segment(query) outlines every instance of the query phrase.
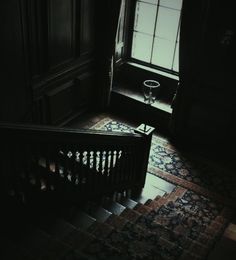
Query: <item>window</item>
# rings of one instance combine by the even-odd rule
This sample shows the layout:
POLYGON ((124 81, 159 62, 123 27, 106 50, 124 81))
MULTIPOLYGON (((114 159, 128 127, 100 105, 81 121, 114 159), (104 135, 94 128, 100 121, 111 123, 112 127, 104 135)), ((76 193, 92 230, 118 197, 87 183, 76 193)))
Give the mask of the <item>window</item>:
MULTIPOLYGON (((142 82, 147 79, 157 80, 161 86, 157 98, 169 106, 176 92, 179 80, 178 56, 180 23, 182 3, 182 0, 122 0, 122 6, 116 40, 116 50, 114 60, 115 64, 114 83, 113 90, 131 97, 142 97, 141 88, 142 82)), ((157 107, 160 104, 156 102, 157 107)))
POLYGON ((182 4, 182 0, 139 0, 136 1, 133 27, 131 32, 132 34, 131 39, 132 37, 130 56, 132 60, 138 63, 152 67, 177 75, 179 70, 178 65, 179 36, 180 20, 182 4))

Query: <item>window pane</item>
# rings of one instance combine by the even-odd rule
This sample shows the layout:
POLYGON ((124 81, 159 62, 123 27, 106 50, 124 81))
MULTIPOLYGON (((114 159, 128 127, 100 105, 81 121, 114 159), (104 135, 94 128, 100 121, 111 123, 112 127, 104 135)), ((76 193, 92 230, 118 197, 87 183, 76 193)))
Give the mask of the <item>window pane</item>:
POLYGON ((182 0, 160 0, 160 5, 163 6, 175 9, 181 10, 182 6, 182 0))
POLYGON ((145 2, 157 5, 158 1, 159 0, 142 0, 140 1, 145 2))
POLYGON ((174 60, 173 69, 174 71, 179 72, 179 43, 177 43, 176 48, 174 60))
POLYGON ((134 30, 145 33, 152 34, 154 33, 155 20, 156 16, 156 11, 157 7, 153 5, 141 2, 138 2, 136 6, 136 13, 135 17, 134 30))
POLYGON ((155 35, 161 38, 167 39, 171 41, 175 41, 176 39, 178 28, 179 20, 180 16, 180 12, 172 9, 160 7, 159 9, 156 28, 155 35))
POLYGON ((151 53, 153 37, 146 34, 135 32, 134 32, 133 36, 132 53, 132 57, 136 59, 148 62, 150 62, 151 57, 151 53))
POLYGON ((172 65, 174 52, 175 42, 155 37, 154 42, 153 53, 152 60, 151 62, 156 65, 169 69, 172 69, 172 65))

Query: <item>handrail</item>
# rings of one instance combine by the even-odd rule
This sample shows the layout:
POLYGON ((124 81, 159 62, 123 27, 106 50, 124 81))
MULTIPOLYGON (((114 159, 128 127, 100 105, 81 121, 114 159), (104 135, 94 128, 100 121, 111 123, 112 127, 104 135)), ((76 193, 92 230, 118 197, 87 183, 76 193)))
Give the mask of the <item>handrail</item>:
POLYGON ((83 143, 92 143, 91 138, 99 138, 97 141, 100 143, 110 139, 118 139, 122 143, 129 143, 142 138, 142 135, 138 133, 130 133, 106 131, 102 130, 88 129, 77 129, 60 127, 37 125, 27 125, 11 123, 0 123, 0 139, 2 134, 7 135, 14 139, 21 137, 21 138, 25 138, 29 140, 38 140, 43 141, 48 140, 44 138, 50 138, 50 142, 57 141, 59 137, 61 141, 75 141, 79 140, 83 143))
POLYGON ((61 128, 50 126, 28 125, 4 123, 0 123, 0 132, 1 150, 0 164, 2 175, 1 177, 5 184, 4 190, 8 193, 17 194, 24 198, 23 201, 28 201, 36 197, 31 194, 41 194, 45 191, 49 194, 57 195, 64 199, 67 197, 67 201, 71 201, 90 196, 97 196, 103 194, 130 189, 141 189, 144 185, 147 166, 147 162, 151 141, 150 137, 139 133, 134 133, 112 132, 90 129, 81 129, 61 128))

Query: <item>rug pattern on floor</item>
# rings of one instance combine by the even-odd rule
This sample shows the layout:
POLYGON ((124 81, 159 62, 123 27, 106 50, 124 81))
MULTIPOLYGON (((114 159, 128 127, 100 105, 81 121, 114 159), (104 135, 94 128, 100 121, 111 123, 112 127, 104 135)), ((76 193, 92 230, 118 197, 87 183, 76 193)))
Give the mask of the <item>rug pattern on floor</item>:
MULTIPOLYGON (((148 168, 148 172, 168 181, 197 192, 203 195, 215 198, 219 201, 226 203, 230 205, 234 205, 234 199, 236 199, 236 178, 235 174, 216 165, 213 165, 201 158, 185 155, 179 151, 167 140, 155 135, 152 137, 152 143, 150 152, 148 168)), ((92 128, 96 129, 100 129, 108 131, 113 131, 134 133, 134 129, 128 125, 113 119, 107 117, 95 124, 92 128)))
POLYGON ((207 198, 196 193, 180 187, 176 187, 171 193, 153 200, 149 200, 144 204, 138 204, 132 209, 127 208, 118 216, 113 214, 103 223, 95 222, 87 231, 97 238, 84 243, 83 253, 92 255, 97 259, 167 259, 189 259, 206 259, 215 242, 219 239, 232 216, 230 209, 207 198))

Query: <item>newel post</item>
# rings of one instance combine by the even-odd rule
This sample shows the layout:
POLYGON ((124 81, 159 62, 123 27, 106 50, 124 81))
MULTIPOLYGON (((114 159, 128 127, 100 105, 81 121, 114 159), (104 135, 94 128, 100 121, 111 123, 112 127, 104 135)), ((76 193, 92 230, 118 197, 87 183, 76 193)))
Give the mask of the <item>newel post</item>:
POLYGON ((140 134, 143 135, 144 139, 144 141, 143 150, 141 151, 142 157, 142 162, 140 172, 141 176, 140 177, 140 187, 141 189, 144 187, 145 183, 146 176, 147 172, 149 157, 151 145, 152 137, 153 133, 155 130, 155 128, 151 126, 143 124, 142 124, 136 128, 135 131, 135 132, 140 134))

